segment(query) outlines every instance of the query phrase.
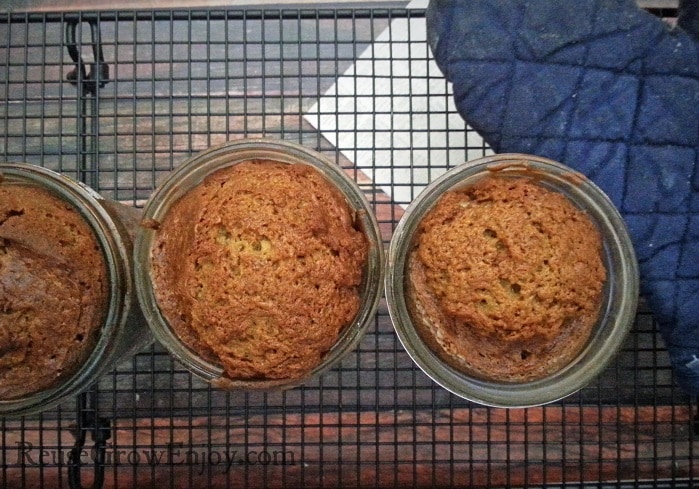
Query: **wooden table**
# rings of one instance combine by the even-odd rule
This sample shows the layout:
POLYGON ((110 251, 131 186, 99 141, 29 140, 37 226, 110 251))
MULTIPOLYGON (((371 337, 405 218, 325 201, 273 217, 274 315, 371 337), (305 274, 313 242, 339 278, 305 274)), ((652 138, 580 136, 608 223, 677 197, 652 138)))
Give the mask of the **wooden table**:
MULTIPOLYGON (((384 302, 360 347, 337 368, 303 387, 282 393, 230 393, 214 390, 188 373, 158 345, 125 360, 90 391, 95 413, 109 439, 105 450, 104 487, 267 486, 506 486, 575 485, 582 480, 595 487, 673 484, 691 488, 699 473, 694 460, 693 405, 673 383, 668 358, 650 314, 642 303, 633 332, 615 362, 590 386, 559 403, 520 411, 481 407, 447 393, 416 368, 395 337, 384 302)), ((326 153, 357 179, 375 209, 386 244, 407 202, 397 202, 376 186, 346 156, 352 148, 336 148, 302 116, 394 19, 422 19, 423 11, 359 7, 336 10, 324 8, 158 10, 15 14, 0 16, 0 154, 3 159, 44 165, 91 184, 106 197, 140 207, 161 179, 193 153, 226 140, 249 136, 285 137, 326 153), (109 79, 92 93, 64 81, 73 65, 65 46, 65 25, 77 19, 81 53, 88 62, 92 55, 89 21, 97 20, 109 79)), ((0 487, 68 486, 68 455, 75 441, 76 406, 69 402, 40 416, 0 421, 0 487)), ((89 484, 92 465, 90 436, 82 456, 84 485, 89 484)), ((487 152, 487 148, 475 143, 465 150, 487 152)), ((422 39, 406 41, 426 52, 422 39)), ((477 137, 466 129, 467 145, 477 137)))

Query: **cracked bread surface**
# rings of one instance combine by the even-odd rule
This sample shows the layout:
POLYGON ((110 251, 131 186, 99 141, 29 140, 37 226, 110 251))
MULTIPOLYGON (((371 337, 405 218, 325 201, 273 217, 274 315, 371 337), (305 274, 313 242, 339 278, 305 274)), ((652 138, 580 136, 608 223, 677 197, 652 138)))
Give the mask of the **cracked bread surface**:
POLYGON ((106 265, 99 243, 91 228, 74 207, 46 190, 29 185, 1 184, 0 189, 0 399, 18 398, 50 388, 62 379, 75 372, 88 357, 94 346, 108 307, 108 289, 106 265))
POLYGON ((152 282, 160 310, 180 339, 205 359, 220 364, 230 379, 294 379, 304 377, 317 365, 358 311, 360 302, 359 291, 368 254, 368 239, 355 225, 355 216, 339 191, 315 169, 303 164, 292 165, 266 160, 254 160, 217 170, 175 202, 159 225, 151 251, 152 282))
POLYGON ((562 194, 545 188, 528 179, 488 176, 467 187, 446 192, 420 222, 407 263, 407 299, 409 310, 420 336, 440 358, 458 370, 486 379, 505 382, 524 382, 543 378, 567 365, 585 345, 597 320, 606 273, 602 258, 602 245, 600 233, 587 214, 576 207, 562 194))

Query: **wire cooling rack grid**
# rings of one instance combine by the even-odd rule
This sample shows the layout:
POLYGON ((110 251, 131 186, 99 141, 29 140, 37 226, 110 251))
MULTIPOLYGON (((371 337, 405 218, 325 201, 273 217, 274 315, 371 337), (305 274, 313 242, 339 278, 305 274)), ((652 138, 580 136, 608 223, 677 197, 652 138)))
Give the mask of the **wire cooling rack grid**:
MULTIPOLYGON (((694 458, 695 440, 692 401, 674 386, 667 356, 651 316, 642 304, 624 350, 599 379, 575 395, 549 406, 520 410, 486 408, 458 399, 434 384, 414 366, 397 341, 383 302, 374 324, 357 350, 335 369, 306 386, 281 393, 220 392, 189 374, 157 345, 126 360, 80 398, 37 416, 0 420, 0 487, 207 487, 434 486, 467 485, 477 487, 692 487, 699 474, 694 458)), ((424 36, 424 10, 377 8, 111 11, 64 14, 5 14, 0 16, 0 158, 43 165, 84 181, 109 198, 139 207, 168 172, 194 153, 226 140, 249 136, 265 136, 296 141, 330 156, 357 180, 375 209, 386 244, 404 208, 424 182, 446 168, 490 151, 451 109, 447 86, 431 68, 424 36), (383 79, 422 84, 428 92, 421 106, 399 104, 381 94, 378 72, 383 79), (371 125, 370 139, 353 138, 363 126, 348 128, 341 122, 348 116, 371 125), (329 120, 318 117, 329 97, 340 109, 329 120), (368 105, 359 104, 343 93, 350 82, 368 105), (381 160, 361 159, 382 144, 381 160), (407 27, 387 36, 396 21, 407 27), (402 127, 380 125, 385 121, 402 120, 402 127), (424 160, 410 157, 421 152, 433 156, 424 160), (438 140, 430 137, 436 130, 445 136, 438 140), (397 71, 409 60, 409 72, 397 71)), ((672 17, 673 11, 655 11, 657 15, 672 17)))

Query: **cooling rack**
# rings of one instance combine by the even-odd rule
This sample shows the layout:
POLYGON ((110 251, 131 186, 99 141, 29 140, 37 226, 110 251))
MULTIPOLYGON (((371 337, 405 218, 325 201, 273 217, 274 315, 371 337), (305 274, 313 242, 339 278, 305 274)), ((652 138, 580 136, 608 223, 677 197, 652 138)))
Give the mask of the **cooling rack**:
MULTIPOLYGON (((694 402, 675 386, 666 353, 651 314, 642 302, 631 334, 616 360, 597 380, 577 394, 545 407, 508 411, 471 404, 444 391, 416 368, 397 341, 384 302, 362 344, 338 367, 301 388, 275 393, 219 392, 189 374, 157 344, 127 359, 79 398, 36 416, 0 420, 0 487, 337 487, 341 486, 604 487, 694 487, 699 471, 694 459, 696 434, 694 402)), ((72 13, 9 13, 0 15, 0 159, 43 165, 89 184, 104 196, 139 208, 162 179, 192 154, 228 139, 259 136, 293 140, 327 155, 357 180, 376 212, 386 244, 405 207, 427 181, 453 165, 489 153, 489 149, 452 109, 448 86, 432 65, 425 39, 423 9, 355 8, 310 8, 104 11, 72 13)), ((673 10, 656 10, 658 16, 673 17, 673 10)))

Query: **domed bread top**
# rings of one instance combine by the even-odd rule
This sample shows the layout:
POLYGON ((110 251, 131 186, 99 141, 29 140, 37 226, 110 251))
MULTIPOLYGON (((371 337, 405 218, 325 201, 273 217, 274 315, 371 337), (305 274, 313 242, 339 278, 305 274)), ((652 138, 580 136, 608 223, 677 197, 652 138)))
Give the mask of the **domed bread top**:
POLYGON ((411 314, 423 339, 446 361, 456 368, 485 378, 503 381, 524 381, 545 376, 567 364, 584 346, 597 319, 606 272, 602 259, 601 235, 588 215, 573 205, 565 196, 527 179, 489 176, 467 187, 445 193, 420 223, 408 263, 408 291, 411 314))
POLYGON ((89 355, 95 343, 108 307, 108 284, 106 265, 102 251, 92 229, 75 208, 46 190, 29 185, 1 184, 0 189, 0 399, 17 398, 49 388, 68 375, 74 373, 89 355))
POLYGON ((300 379, 321 362, 324 355, 335 343, 340 333, 356 316, 360 303, 359 290, 368 254, 368 242, 363 232, 357 228, 354 213, 338 190, 316 170, 304 164, 292 165, 266 160, 253 160, 218 170, 172 205, 158 229, 152 249, 152 267, 154 288, 160 309, 175 332, 187 345, 208 360, 220 364, 230 379, 300 379))

